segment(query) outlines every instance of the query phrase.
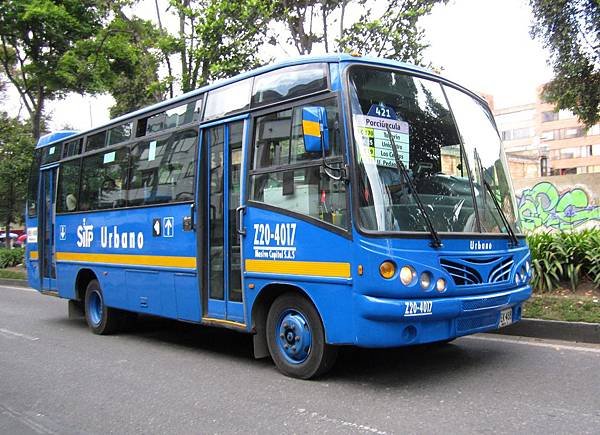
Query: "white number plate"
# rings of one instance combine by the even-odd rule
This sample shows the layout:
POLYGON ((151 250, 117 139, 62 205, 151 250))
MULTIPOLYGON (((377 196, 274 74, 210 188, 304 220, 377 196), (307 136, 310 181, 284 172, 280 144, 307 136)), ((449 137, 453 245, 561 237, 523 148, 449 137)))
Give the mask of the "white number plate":
POLYGON ((509 309, 502 310, 500 314, 499 328, 501 328, 509 325, 512 324, 512 308, 507 308, 509 309))

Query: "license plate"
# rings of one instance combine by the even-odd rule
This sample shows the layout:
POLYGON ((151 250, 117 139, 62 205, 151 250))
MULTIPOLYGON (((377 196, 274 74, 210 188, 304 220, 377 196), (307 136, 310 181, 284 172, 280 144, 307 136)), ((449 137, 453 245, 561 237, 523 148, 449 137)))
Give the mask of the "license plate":
POLYGON ((501 328, 509 325, 512 324, 512 308, 502 310, 500 314, 499 328, 501 328))

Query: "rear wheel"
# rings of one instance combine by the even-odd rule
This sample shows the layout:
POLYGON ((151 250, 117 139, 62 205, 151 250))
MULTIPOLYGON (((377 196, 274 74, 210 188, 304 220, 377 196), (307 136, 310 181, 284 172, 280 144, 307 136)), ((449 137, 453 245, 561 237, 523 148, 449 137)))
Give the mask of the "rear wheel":
POLYGON ((325 342, 325 336, 320 316, 312 304, 306 298, 293 294, 285 294, 275 300, 269 310, 266 329, 269 351, 278 369, 286 375, 297 378, 308 379, 321 375, 330 369, 333 365, 337 356, 337 348, 329 345, 325 342))
POLYGON ((86 289, 84 305, 85 309, 85 315, 86 321, 90 329, 96 334, 104 335, 116 332, 119 328, 123 319, 123 313, 119 310, 105 306, 103 293, 97 280, 91 280, 86 289))

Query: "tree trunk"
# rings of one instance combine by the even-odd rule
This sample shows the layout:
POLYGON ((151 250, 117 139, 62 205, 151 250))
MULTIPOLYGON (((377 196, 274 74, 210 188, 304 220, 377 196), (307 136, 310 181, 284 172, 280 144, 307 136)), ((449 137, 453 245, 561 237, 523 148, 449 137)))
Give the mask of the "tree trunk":
POLYGON ((9 193, 7 199, 7 213, 6 217, 5 236, 5 243, 7 248, 11 247, 10 231, 10 227, 12 215, 13 204, 14 198, 13 199, 14 193, 14 187, 12 183, 10 184, 9 193))

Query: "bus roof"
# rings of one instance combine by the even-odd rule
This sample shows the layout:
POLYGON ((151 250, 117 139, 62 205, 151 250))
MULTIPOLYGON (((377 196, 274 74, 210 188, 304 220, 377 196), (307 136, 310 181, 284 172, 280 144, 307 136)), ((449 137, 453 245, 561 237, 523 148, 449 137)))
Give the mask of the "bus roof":
POLYGON ((372 64, 399 67, 420 72, 434 76, 439 76, 432 71, 415 65, 383 58, 364 57, 341 53, 336 54, 299 56, 291 59, 275 63, 242 73, 231 78, 220 80, 216 82, 191 91, 176 97, 159 102, 147 107, 131 112, 110 120, 105 123, 83 131, 79 131, 67 130, 50 133, 40 137, 35 149, 44 147, 67 137, 76 135, 80 136, 143 114, 147 112, 152 112, 164 106, 169 106, 175 103, 199 96, 213 89, 264 73, 274 70, 289 66, 311 63, 327 63, 352 62, 372 64))

